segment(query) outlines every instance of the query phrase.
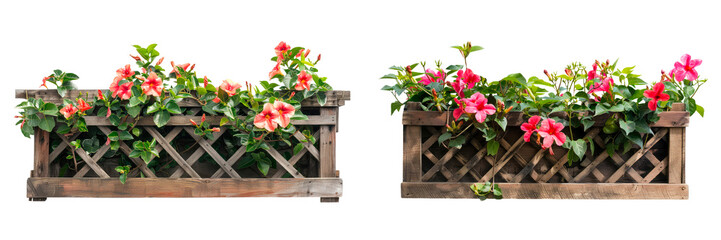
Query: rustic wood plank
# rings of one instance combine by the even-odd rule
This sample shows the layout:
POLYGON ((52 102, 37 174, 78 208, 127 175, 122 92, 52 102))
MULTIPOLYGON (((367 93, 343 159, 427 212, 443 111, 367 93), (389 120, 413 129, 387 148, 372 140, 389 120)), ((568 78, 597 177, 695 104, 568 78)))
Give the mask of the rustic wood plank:
POLYGON ((342 196, 342 180, 338 178, 275 179, 255 179, 251 178, 235 179, 222 178, 218 179, 197 179, 129 178, 126 183, 122 184, 116 179, 82 178, 28 178, 28 197, 338 197, 342 196))
MULTIPOLYGON (((320 172, 319 170, 320 177, 334 177, 336 169, 335 163, 336 157, 335 149, 336 151, 336 132, 334 126, 320 126, 320 172)), ((335 116, 338 109, 336 108, 322 108, 320 113, 322 117, 326 117, 335 116)))
POLYGON ((183 128, 199 145, 206 153, 210 155, 213 160, 232 178, 236 178, 237 179, 241 178, 239 174, 227 163, 225 159, 223 159, 205 138, 201 136, 196 135, 194 132, 194 128, 188 127, 183 128))
MULTIPOLYGON (((448 182, 457 182, 462 178, 485 157, 486 157, 486 153, 487 149, 485 148, 481 148, 477 153, 472 156, 470 160, 466 161, 465 162, 463 166, 451 177, 448 180, 448 182)), ((473 177, 480 181, 480 177, 481 176, 477 177, 473 177)), ((456 155, 456 157, 462 156, 460 155, 456 155)))
MULTIPOLYGON (((659 141, 665 136, 668 132, 667 128, 663 128, 657 132, 646 144, 647 146, 640 149, 635 153, 623 164, 604 182, 609 183, 615 183, 619 179, 627 172, 629 172, 635 162, 637 161, 659 141)), ((614 152, 614 156, 619 154, 615 153, 614 152)))
MULTIPOLYGON (((34 98, 41 98, 46 102, 50 102, 58 104, 62 103, 62 99, 55 89, 15 89, 15 97, 19 99, 34 98)), ((345 102, 351 99, 351 91, 346 91, 335 90, 326 92, 326 104, 321 107, 332 107, 343 106, 345 102)), ((88 99, 94 99, 97 95, 97 89, 82 89, 78 90, 72 90, 67 92, 65 99, 76 99, 82 92, 82 97, 88 99)), ((185 99, 177 104, 181 107, 199 107, 202 105, 195 100, 189 99, 185 99)), ((320 105, 317 101, 317 97, 313 95, 313 97, 306 99, 302 102, 302 106, 315 107, 320 107, 320 105)), ((107 89, 101 89, 99 90, 107 91, 107 89)))
POLYGON ((546 149, 545 149, 538 151, 532 158, 524 167, 518 174, 516 174, 512 180, 512 182, 516 183, 520 183, 523 179, 527 175, 530 173, 535 173, 536 176, 532 175, 532 178, 536 181, 538 181, 538 174, 533 170, 535 167, 545 155, 546 149))
POLYGON ((669 128, 669 146, 668 150, 669 154, 669 164, 668 168, 669 176, 669 183, 675 184, 682 182, 682 166, 684 155, 683 157, 684 140, 684 128, 669 128))
MULTIPOLYGON (((188 165, 192 167, 205 153, 205 151, 201 148, 197 148, 185 161, 188 165)), ((169 172, 173 172, 169 178, 178 178, 182 177, 184 173, 184 169, 180 166, 179 166, 169 172)), ((228 129, 225 127, 220 127, 220 132, 213 132, 213 139, 207 141, 211 144, 211 145, 221 137, 221 135, 228 129)), ((172 133, 175 129, 171 130, 171 134, 172 133)), ((176 128, 181 130, 183 128, 176 128)), ((224 171, 222 170, 219 169, 219 171, 224 171)), ((244 148, 246 146, 243 146, 243 150, 244 148)))
MULTIPOLYGON (((319 156, 317 151, 319 151, 309 142, 305 142, 307 143, 304 143, 304 148, 301 149, 301 151, 291 157, 288 161, 291 165, 295 165, 306 153, 310 153, 314 156, 316 161, 319 161, 319 156), (315 149, 316 153, 315 155, 310 151, 315 149)), ((272 178, 280 178, 286 173, 285 169, 281 168, 280 167, 272 176, 272 178)), ((313 136, 315 137, 313 138, 319 139, 320 133, 320 131, 316 131, 313 136)), ((306 138, 302 135, 297 132, 294 134, 298 134, 300 135, 295 137, 299 139, 304 139, 306 138)))
MULTIPOLYGON (((422 175, 421 180, 422 181, 427 181, 431 179, 436 173, 442 170, 442 169, 446 167, 444 166, 460 149, 453 147, 447 151, 445 155, 440 158, 442 159, 437 160, 434 164, 427 172, 422 175)), ((449 177, 453 174, 449 172, 448 171, 449 177)), ((433 161, 433 159, 430 160, 433 161)), ((445 172, 444 175, 446 175, 445 172)))
POLYGON ((157 143, 161 145, 173 160, 187 173, 193 178, 199 179, 201 178, 198 173, 193 170, 190 164, 186 162, 183 158, 173 147, 158 131, 156 128, 148 127, 143 128, 155 139, 157 143))
POLYGON ((49 158, 50 142, 50 133, 41 129, 39 127, 34 129, 34 167, 32 173, 32 177, 50 177, 50 163, 51 159, 49 158))
MULTIPOLYGON (((578 183, 498 183, 504 194, 503 198, 512 199, 688 199, 688 186, 685 184, 648 184, 626 183, 590 183, 586 184, 578 183)), ((475 198, 475 197, 469 186, 473 183, 448 183, 410 182, 401 184, 401 197, 406 198, 475 198)))
POLYGON ((422 161, 421 142, 422 138, 421 131, 421 126, 404 126, 403 147, 403 182, 420 182, 422 173, 421 165, 422 161))

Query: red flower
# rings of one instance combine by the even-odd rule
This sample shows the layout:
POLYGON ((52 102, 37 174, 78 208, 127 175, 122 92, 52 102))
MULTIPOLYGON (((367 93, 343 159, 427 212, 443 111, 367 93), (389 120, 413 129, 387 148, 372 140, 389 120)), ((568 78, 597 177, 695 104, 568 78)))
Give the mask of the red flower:
POLYGON ((99 100, 105 100, 104 96, 101 90, 97 89, 99 90, 97 90, 98 92, 97 96, 99 100))
POLYGON ((466 106, 465 101, 466 103, 465 99, 464 99, 460 101, 456 98, 454 100, 458 106, 458 108, 453 111, 453 116, 457 121, 461 116, 461 115, 466 113, 465 108, 466 106))
POLYGON ((480 76, 473 73, 474 72, 470 69, 466 69, 466 71, 460 70, 457 72, 458 78, 462 80, 468 89, 472 88, 476 83, 480 82, 480 76))
POLYGON ((239 83, 236 83, 228 79, 227 79, 223 81, 223 83, 218 87, 221 89, 225 91, 226 91, 229 96, 233 96, 236 94, 236 90, 242 87, 241 86, 239 83))
POLYGON ((206 118, 206 117, 205 113, 204 113, 201 118, 201 124, 205 122, 206 118))
POLYGON ((320 61, 321 59, 321 54, 318 54, 316 62, 320 61))
POLYGON ((313 77, 304 70, 298 75, 298 82, 295 87, 295 90, 299 90, 310 89, 309 83, 312 78, 313 77))
POLYGON ((71 118, 73 114, 74 114, 79 110, 71 104, 67 104, 69 105, 65 105, 59 112, 67 119, 71 118))
POLYGON ((594 96, 596 101, 598 101, 601 96, 605 93, 612 95, 613 84, 614 82, 612 78, 611 77, 607 77, 600 83, 594 83, 594 84, 590 89, 588 93, 594 96))
POLYGON ((119 86, 119 82, 123 79, 122 76, 118 75, 116 75, 116 76, 111 84, 109 88, 112 93, 112 97, 117 97, 117 93, 119 86))
POLYGON ((189 119, 192 125, 197 127, 198 125, 193 119, 189 119))
POLYGON ((79 99, 77 105, 80 112, 84 112, 92 108, 85 100, 81 99, 79 99))
POLYGON ((424 74, 418 82, 423 84, 426 85, 430 84, 432 82, 444 82, 446 77, 446 73, 442 70, 436 72, 428 68, 425 72, 429 74, 424 74), (430 75, 434 76, 432 77, 428 76, 430 75))
POLYGON ((278 111, 274 108, 272 104, 269 103, 265 103, 263 110, 255 116, 254 123, 255 127, 268 130, 269 131, 274 131, 278 124, 277 119, 279 115, 278 111))
POLYGON ((483 94, 479 93, 475 93, 470 98, 466 100, 466 106, 465 111, 472 114, 475 113, 476 120, 480 123, 485 121, 487 115, 491 115, 496 112, 496 108, 491 104, 487 104, 487 100, 483 94))
POLYGON ((125 100, 130 99, 130 98, 132 95, 132 90, 133 82, 127 82, 123 84, 118 86, 117 91, 113 93, 113 97, 118 96, 123 100, 125 100))
POLYGON ((141 86, 143 93, 149 96, 154 96, 159 97, 161 94, 163 90, 163 85, 162 81, 157 75, 155 72, 151 72, 148 77, 141 86))
POLYGON ((596 63, 595 63, 591 66, 593 67, 592 71, 589 71, 587 75, 588 76, 587 80, 592 80, 598 77, 597 68, 598 67, 596 63))
POLYGON ((207 86, 209 82, 207 76, 204 76, 204 80, 203 84, 204 88, 207 88, 207 86))
POLYGON ((691 60, 690 54, 685 54, 681 57, 681 61, 674 64, 674 68, 671 73, 677 81, 682 81, 685 79, 692 81, 696 80, 698 77, 698 72, 694 68, 698 66, 702 63, 702 60, 696 59, 691 60))
POLYGON ((460 98, 464 98, 465 96, 465 92, 464 94, 463 90, 466 86, 466 84, 460 80, 458 79, 457 79, 452 83, 451 84, 452 88, 455 90, 460 98))
POLYGON ((543 149, 551 148, 549 150, 552 156, 554 154, 552 148, 552 144, 555 142, 559 147, 565 143, 566 137, 562 130, 564 127, 562 123, 557 123, 552 119, 549 118, 542 121, 541 126, 537 131, 540 136, 544 138, 542 146, 543 149))
POLYGON ((658 101, 668 101, 670 98, 669 94, 663 93, 665 86, 663 82, 659 82, 654 85, 654 86, 652 90, 648 90, 644 91, 644 97, 649 98, 650 98, 648 105, 649 109, 654 111, 657 109, 658 101))
POLYGON ((531 137, 533 133, 537 131, 537 126, 542 117, 539 116, 532 116, 528 121, 528 123, 523 123, 521 126, 521 130, 525 131, 524 138, 525 142, 530 142, 530 137, 531 137))
POLYGON ((274 48, 276 54, 278 57, 278 61, 282 60, 283 58, 283 54, 289 50, 291 49, 289 45, 282 41, 274 48))
POLYGON ((274 76, 279 75, 283 75, 283 74, 280 69, 280 61, 278 61, 274 68, 269 72, 269 77, 271 80, 274 76))
POLYGON ((128 64, 124 66, 126 67, 121 68, 116 71, 117 75, 122 77, 124 79, 130 77, 131 77, 135 74, 134 71, 131 70, 130 64, 128 64))
POLYGON ((285 128, 290 122, 290 117, 292 117, 293 116, 295 112, 295 108, 290 104, 277 100, 276 100, 273 105, 273 106, 277 112, 278 112, 279 116, 276 120, 276 121, 281 127, 285 128))
POLYGON ((51 76, 47 76, 48 77, 44 77, 42 80, 42 85, 41 83, 40 87, 45 87, 46 89, 48 88, 46 84, 46 81, 51 78, 51 76))

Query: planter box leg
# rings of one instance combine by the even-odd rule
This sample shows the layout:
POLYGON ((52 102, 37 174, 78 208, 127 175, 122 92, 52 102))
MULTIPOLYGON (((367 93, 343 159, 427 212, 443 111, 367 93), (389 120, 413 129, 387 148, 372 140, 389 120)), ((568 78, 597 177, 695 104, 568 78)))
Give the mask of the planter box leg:
MULTIPOLYGON (((50 133, 39 128, 36 127, 34 137, 34 168, 31 172, 31 177, 49 177, 49 173, 50 169, 49 164, 49 149, 50 133)), ((35 196, 34 192, 34 188, 28 184, 27 188, 28 196, 27 196, 29 201, 44 201, 48 198, 43 197, 39 197, 35 196)))
POLYGON ((38 201, 43 202, 47 200, 47 198, 28 198, 29 201, 38 201))
MULTIPOLYGON (((336 125, 328 125, 326 126, 320 126, 320 177, 338 177, 335 167, 335 157, 336 125)), ((337 112, 337 108, 321 108, 320 116, 330 116, 335 117, 337 112)), ((319 202, 339 202, 339 197, 321 197, 319 202)))

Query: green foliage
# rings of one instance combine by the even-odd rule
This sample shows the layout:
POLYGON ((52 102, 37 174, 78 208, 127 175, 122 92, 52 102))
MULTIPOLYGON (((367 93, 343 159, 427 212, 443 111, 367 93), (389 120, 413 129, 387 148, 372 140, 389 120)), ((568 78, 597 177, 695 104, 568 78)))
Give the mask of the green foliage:
POLYGON ((493 184, 490 182, 487 182, 483 183, 475 183, 471 185, 470 186, 471 189, 476 197, 477 197, 482 201, 486 200, 489 196, 492 197, 496 199, 502 199, 503 197, 501 188, 497 184, 493 184))

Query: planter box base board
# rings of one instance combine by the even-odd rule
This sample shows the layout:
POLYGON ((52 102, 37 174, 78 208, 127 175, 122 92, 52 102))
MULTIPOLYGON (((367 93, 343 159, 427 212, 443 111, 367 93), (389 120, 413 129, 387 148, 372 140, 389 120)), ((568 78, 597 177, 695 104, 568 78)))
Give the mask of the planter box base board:
MULTIPOLYGON (((497 183, 503 192, 504 199, 688 199, 688 185, 684 184, 645 184, 623 183, 591 183, 587 184, 565 183, 497 183)), ((471 190, 469 186, 474 183, 461 183, 425 182, 421 183, 411 182, 405 182, 401 184, 401 198, 476 198, 471 190)))
POLYGON ((321 200, 336 199, 342 195, 342 180, 338 178, 263 179, 185 179, 170 179, 130 178, 124 185, 116 178, 105 179, 99 178, 68 178, 34 177, 27 180, 27 196, 30 200, 51 197, 131 197, 135 198, 148 197, 321 197, 321 200))

